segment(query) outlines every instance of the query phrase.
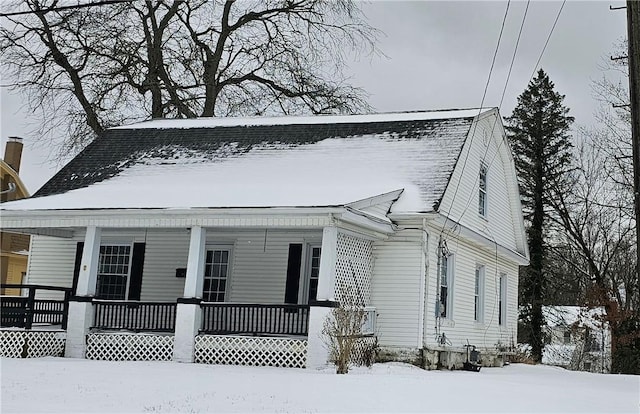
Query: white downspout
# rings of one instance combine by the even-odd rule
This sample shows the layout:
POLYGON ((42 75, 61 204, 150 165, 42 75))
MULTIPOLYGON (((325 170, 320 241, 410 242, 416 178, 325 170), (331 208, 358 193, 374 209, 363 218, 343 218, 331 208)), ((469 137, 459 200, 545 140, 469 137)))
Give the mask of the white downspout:
POLYGON ((426 229, 426 218, 423 218, 422 229, 422 246, 423 250, 422 255, 422 261, 423 277, 421 283, 422 298, 420 310, 422 321, 421 333, 422 345, 423 348, 427 346, 427 339, 428 325, 426 311, 427 308, 429 272, 429 235, 426 229))

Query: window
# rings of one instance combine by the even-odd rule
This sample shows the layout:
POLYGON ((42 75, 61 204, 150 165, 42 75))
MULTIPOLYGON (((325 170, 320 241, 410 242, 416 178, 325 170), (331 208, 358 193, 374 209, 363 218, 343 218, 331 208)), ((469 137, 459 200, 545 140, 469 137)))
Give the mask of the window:
POLYGON ((474 302, 474 320, 478 322, 483 322, 484 295, 484 284, 485 270, 484 266, 477 266, 475 272, 475 279, 474 302))
POLYGON ((214 249, 207 249, 206 255, 203 291, 203 300, 207 302, 224 302, 226 293, 230 263, 231 250, 228 248, 216 248, 214 249))
POLYGON ((499 325, 506 325, 506 305, 507 299, 506 301, 507 285, 507 278, 506 274, 501 274, 499 284, 499 294, 498 321, 499 325))
POLYGON ((100 249, 96 291, 96 297, 100 299, 115 300, 125 300, 127 292, 128 279, 130 271, 131 251, 131 245, 101 245, 100 249))
POLYGON ((565 330, 563 340, 564 338, 564 344, 570 344, 571 342, 571 331, 569 330, 565 330))
POLYGON ((589 328, 586 328, 584 334, 585 338, 584 351, 587 352, 597 352, 601 351, 600 342, 599 344, 598 338, 597 336, 590 332, 589 328))
POLYGON ((453 255, 442 254, 441 258, 440 279, 440 296, 438 313, 440 317, 447 318, 451 318, 452 314, 453 290, 452 291, 453 279, 453 255))
POLYGON ((317 297, 317 292, 319 276, 320 265, 321 247, 317 246, 309 246, 308 280, 309 281, 308 288, 308 301, 315 301, 317 297))
POLYGON ((481 163, 479 175, 479 214, 485 218, 487 214, 487 167, 485 163, 481 163))

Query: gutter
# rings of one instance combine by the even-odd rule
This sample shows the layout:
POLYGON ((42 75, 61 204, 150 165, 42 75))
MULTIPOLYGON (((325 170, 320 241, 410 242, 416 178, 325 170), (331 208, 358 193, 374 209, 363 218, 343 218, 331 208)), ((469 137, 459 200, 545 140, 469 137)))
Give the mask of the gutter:
POLYGON ((467 237, 471 240, 483 245, 488 244, 497 246, 498 253, 511 259, 520 265, 525 266, 529 264, 529 259, 528 252, 523 253, 497 243, 494 239, 464 225, 454 220, 445 217, 441 214, 436 212, 426 212, 424 213, 416 212, 410 213, 389 213, 389 218, 393 220, 424 220, 425 223, 432 223, 440 228, 450 227, 459 229, 459 234, 467 237))

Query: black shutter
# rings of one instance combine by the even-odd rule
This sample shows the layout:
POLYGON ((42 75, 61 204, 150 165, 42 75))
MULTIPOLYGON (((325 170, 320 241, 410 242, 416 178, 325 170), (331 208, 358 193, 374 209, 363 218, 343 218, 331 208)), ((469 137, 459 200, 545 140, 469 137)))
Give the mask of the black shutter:
POLYGON ((144 263, 145 247, 145 243, 134 243, 133 248, 130 277, 128 300, 140 300, 142 281, 144 263))
POLYGON ((72 294, 74 297, 77 293, 77 288, 80 270, 82 257, 83 252, 84 242, 77 242, 76 252, 74 265, 72 285, 72 294))
POLYGON ((294 304, 298 304, 298 294, 300 278, 302 251, 302 244, 289 244, 289 251, 287 271, 285 295, 285 303, 294 304))

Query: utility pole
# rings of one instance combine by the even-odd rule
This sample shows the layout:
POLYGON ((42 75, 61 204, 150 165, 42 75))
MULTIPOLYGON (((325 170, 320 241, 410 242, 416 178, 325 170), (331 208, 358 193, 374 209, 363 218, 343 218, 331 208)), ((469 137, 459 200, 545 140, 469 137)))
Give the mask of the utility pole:
POLYGON ((636 222, 636 247, 637 251, 636 274, 636 293, 638 296, 640 289, 640 176, 640 60, 640 3, 636 0, 628 0, 626 5, 627 11, 628 50, 629 86, 632 129, 632 134, 634 190, 634 206, 636 222))

